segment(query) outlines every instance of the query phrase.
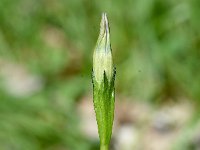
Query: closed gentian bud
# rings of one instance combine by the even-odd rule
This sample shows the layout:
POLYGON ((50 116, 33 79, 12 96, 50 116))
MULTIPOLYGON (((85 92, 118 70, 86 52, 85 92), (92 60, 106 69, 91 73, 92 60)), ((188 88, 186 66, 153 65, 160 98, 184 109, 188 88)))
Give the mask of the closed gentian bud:
POLYGON ((115 92, 114 86, 115 74, 115 69, 113 65, 112 54, 111 49, 110 38, 108 21, 107 17, 105 13, 102 14, 102 19, 100 25, 100 32, 94 52, 93 59, 93 74, 92 78, 93 82, 93 99, 96 116, 97 123, 98 127, 98 131, 100 139, 100 150, 108 150, 110 141, 111 140, 112 130, 114 115, 115 92))
POLYGON ((93 69, 95 78, 99 85, 103 81, 104 71, 109 81, 111 81, 113 74, 113 63, 111 49, 110 38, 108 21, 107 17, 105 13, 102 14, 102 19, 100 25, 100 32, 95 49, 93 57, 93 69))

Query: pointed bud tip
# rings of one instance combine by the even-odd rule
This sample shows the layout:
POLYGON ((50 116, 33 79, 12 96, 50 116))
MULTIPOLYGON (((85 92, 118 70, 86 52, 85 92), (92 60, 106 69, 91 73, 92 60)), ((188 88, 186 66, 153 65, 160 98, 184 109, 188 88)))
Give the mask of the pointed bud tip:
POLYGON ((106 13, 102 13, 102 16, 100 26, 100 31, 101 35, 106 34, 104 33, 109 34, 109 25, 107 15, 106 13))

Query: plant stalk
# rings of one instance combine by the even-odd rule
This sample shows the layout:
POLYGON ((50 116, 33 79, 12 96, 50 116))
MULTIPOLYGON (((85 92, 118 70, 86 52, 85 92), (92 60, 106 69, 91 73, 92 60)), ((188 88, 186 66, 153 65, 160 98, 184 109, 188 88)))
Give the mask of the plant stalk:
POLYGON ((100 150, 109 150, 109 146, 107 145, 101 144, 100 146, 100 150))

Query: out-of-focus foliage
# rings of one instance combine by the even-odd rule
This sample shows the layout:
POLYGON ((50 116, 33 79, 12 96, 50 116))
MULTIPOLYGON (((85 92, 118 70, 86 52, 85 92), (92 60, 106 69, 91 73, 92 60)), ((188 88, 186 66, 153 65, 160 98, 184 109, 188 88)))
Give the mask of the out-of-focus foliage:
POLYGON ((56 150, 60 149, 79 150, 89 149, 93 146, 80 134, 79 129, 80 125, 76 110, 76 102, 80 99, 82 95, 91 94, 91 67, 93 50, 99 30, 100 17, 102 12, 107 12, 110 21, 111 35, 111 40, 114 56, 114 60, 117 67, 117 93, 135 97, 141 100, 147 100, 153 103, 158 100, 164 100, 170 98, 175 98, 181 96, 194 100, 199 104, 200 96, 200 22, 199 16, 200 12, 200 1, 196 0, 170 0, 166 1, 160 0, 105 0, 101 1, 93 0, 15 0, 0 0, 0 111, 0 149, 7 150, 11 149, 16 150, 56 150), (26 94, 14 91, 20 86, 28 84, 23 83, 26 77, 19 75, 21 79, 17 84, 8 82, 6 78, 16 78, 16 71, 9 70, 9 64, 15 64, 14 68, 21 66, 31 75, 37 76, 38 81, 41 85, 35 90, 26 94))

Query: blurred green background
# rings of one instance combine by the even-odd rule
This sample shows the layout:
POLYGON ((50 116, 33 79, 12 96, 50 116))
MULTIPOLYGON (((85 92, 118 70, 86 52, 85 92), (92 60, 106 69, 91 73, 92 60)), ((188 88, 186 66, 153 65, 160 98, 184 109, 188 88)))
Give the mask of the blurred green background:
MULTIPOLYGON (((116 100, 118 104, 116 111, 116 131, 114 131, 112 146, 114 150, 131 150, 135 149, 150 150, 198 150, 200 146, 200 117, 199 113, 200 93, 200 0, 101 0, 15 0, 0 0, 0 150, 98 150, 98 142, 97 131, 90 136, 84 126, 84 118, 94 119, 94 116, 88 116, 85 112, 92 111, 92 85, 91 81, 92 59, 93 50, 98 36, 101 13, 107 12, 110 24, 113 55, 117 69, 116 86, 116 100), (167 137, 168 145, 164 145, 158 140, 167 137), (173 111, 183 114, 173 120, 173 111), (147 140, 149 135, 150 139, 155 139, 155 141, 147 140), (156 146, 148 147, 154 142, 156 146), (161 144, 160 148, 155 147, 161 144)), ((95 121, 92 127, 96 128, 95 121)))

